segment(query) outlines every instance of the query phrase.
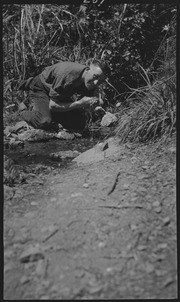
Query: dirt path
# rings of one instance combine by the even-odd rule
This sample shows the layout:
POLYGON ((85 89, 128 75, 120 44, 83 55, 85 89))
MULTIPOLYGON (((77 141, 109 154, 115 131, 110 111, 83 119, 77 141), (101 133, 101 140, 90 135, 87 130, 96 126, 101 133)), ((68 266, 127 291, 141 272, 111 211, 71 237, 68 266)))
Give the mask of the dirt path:
POLYGON ((127 145, 119 158, 113 157, 101 162, 84 166, 78 166, 74 163, 67 168, 55 172, 51 171, 34 184, 24 184, 16 188, 16 194, 12 197, 5 198, 4 221, 4 298, 16 300, 33 299, 129 299, 158 299, 177 298, 176 255, 176 189, 175 176, 176 172, 175 151, 175 146, 173 142, 156 152, 154 146, 146 146, 135 148, 127 145))

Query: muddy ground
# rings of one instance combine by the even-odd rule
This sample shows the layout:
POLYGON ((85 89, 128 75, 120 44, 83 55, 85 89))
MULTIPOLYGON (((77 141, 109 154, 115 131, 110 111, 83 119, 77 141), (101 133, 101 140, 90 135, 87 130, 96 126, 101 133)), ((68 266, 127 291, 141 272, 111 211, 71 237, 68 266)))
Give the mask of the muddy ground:
MULTIPOLYGON (((55 148, 55 142, 31 144, 21 151, 8 152, 19 167, 29 173, 27 180, 12 187, 4 186, 4 299, 10 300, 41 299, 51 300, 72 299, 168 299, 177 298, 177 249, 176 226, 176 155, 175 140, 170 140, 167 144, 157 148, 157 144, 139 146, 128 144, 120 145, 121 154, 108 158, 101 162, 79 166, 74 162, 69 161, 65 163, 49 160, 47 154, 55 148)), ((74 141, 68 142, 66 148, 81 151, 85 150, 95 143, 91 140, 90 145, 82 147, 81 138, 74 141)), ((56 149, 61 149, 62 141, 56 149)))

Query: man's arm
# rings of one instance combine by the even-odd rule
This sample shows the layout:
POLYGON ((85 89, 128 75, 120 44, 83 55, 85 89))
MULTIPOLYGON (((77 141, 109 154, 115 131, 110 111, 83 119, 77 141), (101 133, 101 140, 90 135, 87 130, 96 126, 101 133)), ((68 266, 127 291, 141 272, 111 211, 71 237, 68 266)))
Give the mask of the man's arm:
POLYGON ((98 106, 99 104, 99 99, 96 97, 83 97, 83 98, 77 101, 70 103, 57 103, 51 99, 50 100, 49 107, 51 111, 56 112, 64 112, 69 111, 80 108, 89 108, 93 106, 98 106))

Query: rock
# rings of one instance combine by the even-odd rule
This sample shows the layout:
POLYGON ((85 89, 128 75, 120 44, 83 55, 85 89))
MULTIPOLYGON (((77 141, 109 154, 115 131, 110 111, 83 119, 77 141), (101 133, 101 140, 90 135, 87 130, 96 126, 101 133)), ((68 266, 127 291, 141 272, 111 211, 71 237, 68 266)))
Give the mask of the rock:
POLYGON ((130 185, 127 183, 126 182, 123 186, 123 189, 128 190, 130 185))
POLYGON ((75 135, 71 133, 66 132, 68 131, 63 130, 61 131, 57 134, 56 135, 55 134, 56 138, 60 139, 69 140, 73 140, 75 137, 75 135))
POLYGON ((110 126, 110 125, 115 123, 117 121, 117 117, 113 114, 109 112, 107 112, 103 117, 101 121, 101 126, 110 126))
POLYGON ((82 153, 74 159, 72 160, 75 161, 79 164, 84 164, 92 162, 98 162, 102 160, 104 160, 104 152, 102 152, 99 148, 97 144, 95 147, 86 151, 82 153))
POLYGON ((160 251, 159 250, 167 248, 168 244, 167 246, 167 243, 161 243, 157 245, 156 251, 160 251))
POLYGON ((75 137, 81 138, 82 136, 82 134, 78 133, 74 132, 76 133, 74 133, 75 137))
POLYGON ((155 207, 154 210, 156 213, 160 213, 162 210, 161 206, 159 207, 155 207))
POLYGON ((154 270, 154 266, 150 263, 147 262, 145 265, 145 269, 147 273, 152 273, 154 270))
POLYGON ((11 134, 12 130, 13 132, 13 127, 11 126, 6 126, 4 130, 4 135, 6 135, 6 136, 10 134, 11 134))
POLYGON ((158 201, 156 201, 152 203, 152 206, 155 207, 160 207, 160 202, 158 201))
POLYGON ((83 188, 88 188, 89 186, 89 184, 88 183, 84 183, 83 186, 83 188))
POLYGON ((135 231, 137 229, 137 225, 133 224, 130 224, 130 227, 132 231, 135 231))
POLYGON ((23 128, 23 129, 27 130, 28 129, 33 127, 31 127, 24 121, 19 121, 21 122, 17 122, 15 126, 13 127, 13 131, 16 133, 23 128))
POLYGON ((102 151, 106 151, 104 150, 108 149, 109 146, 107 141, 103 142, 105 143, 99 143, 99 145, 98 145, 100 150, 102 151))
POLYGON ((48 132, 40 129, 32 129, 30 130, 25 131, 22 133, 18 134, 18 139, 22 140, 23 141, 36 142, 40 142, 47 141, 53 138, 57 138, 56 137, 57 134, 52 132, 48 132))
POLYGON ((163 276, 167 275, 167 271, 165 270, 156 269, 155 272, 155 273, 159 278, 159 276, 163 276))
POLYGON ((118 109, 121 105, 121 103, 119 102, 118 103, 117 101, 116 106, 118 109))
POLYGON ((31 201, 31 205, 34 206, 38 205, 38 202, 33 201, 32 203, 31 201))
POLYGON ((147 249, 147 246, 143 245, 140 245, 136 248, 140 251, 142 251, 147 249))
POLYGON ((109 138, 111 139, 107 139, 103 144, 101 143, 96 144, 94 147, 82 153, 74 159, 72 160, 80 164, 85 164, 89 163, 98 162, 105 159, 106 157, 110 157, 115 155, 119 155, 122 151, 119 145, 118 141, 114 140, 116 139, 109 138))
POLYGON ((170 222, 170 218, 168 217, 166 217, 162 219, 164 227, 165 226, 167 226, 170 222))
POLYGON ((44 259, 44 255, 41 251, 40 247, 38 246, 29 246, 20 256, 19 258, 20 262, 24 263, 28 262, 32 262, 37 261, 40 259, 44 259))
POLYGON ((73 197, 80 197, 84 195, 80 192, 76 193, 71 194, 71 197, 75 198, 73 197))

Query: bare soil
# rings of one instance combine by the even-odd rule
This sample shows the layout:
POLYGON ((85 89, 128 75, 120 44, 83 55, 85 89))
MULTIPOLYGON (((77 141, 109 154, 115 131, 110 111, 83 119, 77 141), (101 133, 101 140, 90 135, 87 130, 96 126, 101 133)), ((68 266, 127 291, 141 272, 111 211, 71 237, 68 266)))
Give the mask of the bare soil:
POLYGON ((35 144, 29 155, 15 154, 17 164, 26 165, 26 170, 30 169, 29 180, 13 187, 4 186, 4 299, 10 300, 43 299, 49 300, 110 299, 168 299, 177 298, 177 248, 176 225, 176 156, 175 143, 172 139, 165 146, 157 148, 157 144, 139 146, 128 144, 122 145, 123 151, 120 157, 112 157, 97 163, 79 166, 75 163, 69 162, 65 165, 57 162, 47 162, 42 164, 41 159, 45 157, 45 151, 49 152, 47 144, 35 144))

